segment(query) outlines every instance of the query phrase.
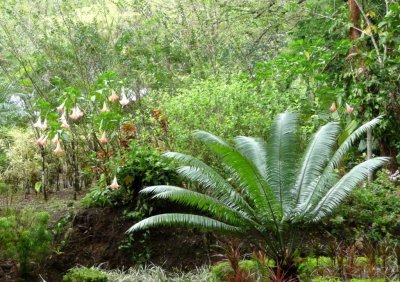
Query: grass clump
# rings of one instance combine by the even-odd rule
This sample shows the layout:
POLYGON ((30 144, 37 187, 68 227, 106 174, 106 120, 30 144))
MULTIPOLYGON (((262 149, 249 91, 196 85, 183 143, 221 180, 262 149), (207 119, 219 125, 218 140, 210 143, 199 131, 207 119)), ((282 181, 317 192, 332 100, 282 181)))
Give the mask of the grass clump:
POLYGON ((160 267, 151 265, 151 266, 140 267, 126 271, 117 270, 107 271, 109 282, 130 282, 135 281, 158 282, 206 282, 213 281, 210 272, 208 268, 200 268, 194 271, 186 273, 181 272, 175 273, 170 273, 166 271, 160 267))

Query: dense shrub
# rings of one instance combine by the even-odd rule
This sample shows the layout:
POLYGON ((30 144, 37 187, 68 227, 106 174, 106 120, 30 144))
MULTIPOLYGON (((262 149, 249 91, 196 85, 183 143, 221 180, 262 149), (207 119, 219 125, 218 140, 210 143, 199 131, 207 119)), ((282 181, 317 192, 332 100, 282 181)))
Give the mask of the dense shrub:
POLYGON ((93 187, 90 188, 90 190, 81 201, 81 204, 86 207, 100 207, 109 206, 113 204, 112 198, 114 198, 113 195, 113 191, 107 187, 106 179, 105 178, 103 174, 93 187))
POLYGON ((396 239, 400 234, 400 220, 398 216, 400 212, 400 187, 390 180, 387 172, 379 172, 376 179, 365 187, 361 187, 353 191, 348 200, 342 204, 333 217, 327 224, 329 229, 332 228, 332 233, 341 240, 350 241, 361 237, 365 240, 378 243, 385 238, 396 239))
POLYGON ((196 155, 199 151, 199 146, 191 137, 192 131, 200 129, 215 134, 225 139, 240 135, 245 135, 265 137, 274 117, 277 113, 289 110, 295 112, 304 112, 303 104, 308 103, 307 99, 300 94, 286 95, 276 92, 269 91, 267 87, 260 87, 246 78, 238 76, 231 78, 210 78, 206 80, 194 81, 189 88, 178 90, 175 96, 164 93, 154 92, 148 99, 154 107, 158 107, 161 112, 160 119, 164 118, 168 123, 167 144, 170 149, 174 151, 190 152, 196 155))
POLYGON ((14 189, 24 185, 28 192, 40 178, 40 157, 34 142, 35 138, 31 129, 21 129, 15 128, 9 130, 6 136, 0 140, 0 151, 4 152, 3 158, 7 159, 2 161, 8 164, 0 176, 1 181, 13 185, 14 189))
POLYGON ((34 213, 31 211, 22 211, 24 212, 14 213, 8 216, 0 217, 0 259, 11 259, 19 262, 21 275, 27 275, 31 269, 31 264, 39 264, 49 251, 49 244, 52 238, 50 231, 48 229, 49 214, 45 212, 40 212, 34 213))
POLYGON ((117 175, 123 188, 122 193, 126 192, 128 196, 128 200, 135 199, 142 188, 153 185, 168 184, 174 185, 178 183, 178 176, 172 161, 162 157, 162 154, 154 149, 149 147, 140 146, 136 144, 131 144, 131 150, 127 155, 123 166, 119 168, 119 171, 117 175))
POLYGON ((311 276, 312 277, 317 275, 318 269, 330 267, 334 264, 333 263, 331 259, 327 257, 319 257, 317 258, 307 257, 304 261, 300 262, 298 266, 299 276, 301 277, 302 281, 310 281, 311 276))
POLYGON ((129 152, 120 158, 123 165, 118 169, 117 178, 121 186, 118 190, 113 190, 107 187, 107 182, 104 176, 99 179, 94 187, 92 187, 89 193, 82 199, 81 203, 88 208, 94 206, 101 207, 109 205, 125 204, 136 200, 139 191, 143 188, 148 186, 162 184, 166 183, 171 184, 178 184, 179 180, 173 163, 169 160, 162 157, 162 154, 153 148, 132 143, 129 152))

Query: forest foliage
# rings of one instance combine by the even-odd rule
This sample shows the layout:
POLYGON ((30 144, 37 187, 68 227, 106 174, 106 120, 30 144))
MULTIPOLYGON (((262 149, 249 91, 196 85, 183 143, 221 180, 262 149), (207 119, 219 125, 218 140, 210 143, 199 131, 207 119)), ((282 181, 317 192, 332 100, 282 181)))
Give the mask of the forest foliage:
MULTIPOLYGON (((175 172, 176 163, 167 161, 160 155, 166 151, 177 151, 201 158, 227 177, 219 160, 190 135, 195 130, 207 131, 228 141, 238 136, 268 137, 274 118, 281 112, 293 112, 299 117, 299 151, 303 150, 317 130, 326 123, 335 122, 343 129, 335 145, 339 146, 361 125, 377 117, 382 117, 378 126, 353 145, 334 172, 344 176, 357 164, 374 156, 390 156, 390 162, 376 180, 366 186, 369 193, 355 191, 333 217, 322 224, 336 240, 343 240, 352 246, 362 237, 375 246, 382 239, 396 250, 397 221, 390 206, 397 212, 396 196, 400 155, 400 136, 397 131, 400 124, 400 3, 396 0, 356 0, 342 1, 320 0, 274 0, 268 1, 246 0, 169 0, 103 0, 31 1, 5 0, 0 3, 0 191, 9 206, 13 193, 41 193, 47 201, 51 192, 66 190, 74 200, 88 192, 82 203, 87 206, 126 205, 132 198, 135 203, 142 204, 137 198, 139 190, 149 185, 183 184, 175 172), (343 224, 347 235, 342 239, 339 233, 343 224), (360 216, 358 211, 373 208, 360 216), (373 214, 383 215, 378 220, 373 214)), ((136 213, 138 220, 150 214, 152 209, 147 206, 136 213)), ((184 183, 185 187, 197 192, 200 187, 194 183, 184 183)), ((377 251, 369 257, 382 256, 383 251, 377 251)))

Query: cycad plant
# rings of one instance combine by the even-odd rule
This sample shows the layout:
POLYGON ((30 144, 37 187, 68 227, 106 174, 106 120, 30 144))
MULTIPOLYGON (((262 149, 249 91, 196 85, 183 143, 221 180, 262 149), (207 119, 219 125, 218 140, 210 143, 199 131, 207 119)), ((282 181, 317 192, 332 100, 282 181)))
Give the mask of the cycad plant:
POLYGON ((279 267, 287 270, 293 266, 293 255, 298 246, 299 232, 304 225, 315 223, 331 213, 353 188, 366 179, 368 174, 382 166, 388 159, 381 156, 363 162, 354 167, 342 177, 338 172, 338 166, 356 139, 365 132, 379 123, 379 117, 356 129, 339 147, 337 141, 340 130, 339 123, 331 122, 323 126, 314 134, 305 150, 301 150, 299 139, 297 115, 292 113, 282 113, 274 120, 267 143, 257 138, 239 136, 234 139, 234 147, 208 132, 198 131, 193 134, 218 157, 226 171, 227 179, 203 162, 191 156, 173 152, 165 153, 166 156, 187 164, 178 169, 179 174, 189 181, 197 183, 203 188, 200 192, 178 187, 165 185, 148 187, 142 190, 141 194, 153 194, 155 198, 167 199, 193 208, 199 211, 199 215, 193 214, 169 213, 152 216, 133 225, 127 232, 131 232, 155 226, 179 226, 200 228, 206 230, 253 239, 264 244, 268 253, 274 257, 279 267))

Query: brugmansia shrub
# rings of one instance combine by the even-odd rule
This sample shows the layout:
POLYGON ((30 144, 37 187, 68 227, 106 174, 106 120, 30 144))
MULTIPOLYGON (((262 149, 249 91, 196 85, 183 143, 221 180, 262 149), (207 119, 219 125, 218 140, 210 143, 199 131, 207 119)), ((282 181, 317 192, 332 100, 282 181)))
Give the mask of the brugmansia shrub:
POLYGON ((379 157, 368 160, 354 167, 344 177, 338 174, 337 169, 346 153, 360 135, 379 123, 379 118, 372 120, 356 130, 337 148, 337 139, 341 129, 338 123, 331 122, 323 126, 314 134, 304 152, 302 152, 299 140, 297 115, 290 113, 278 114, 274 121, 267 142, 256 138, 240 136, 234 139, 234 147, 208 132, 198 131, 194 135, 207 146, 219 159, 229 175, 227 179, 203 162, 191 156, 170 152, 165 156, 187 163, 178 169, 180 175, 190 181, 199 183, 205 189, 201 193, 178 187, 165 185, 148 187, 141 192, 145 194, 153 194, 155 198, 174 201, 197 209, 203 215, 173 213, 156 215, 143 220, 132 226, 127 232, 131 232, 155 226, 177 226, 194 227, 235 236, 250 238, 256 243, 265 245, 267 253, 277 262, 277 268, 284 269, 286 273, 295 272, 294 261, 294 254, 298 247, 302 235, 301 230, 304 225, 316 223, 331 213, 342 200, 361 182, 366 179, 369 173, 379 168, 386 162, 387 158, 379 157))
POLYGON ((0 217, 0 259, 12 259, 19 262, 21 275, 23 276, 28 274, 30 270, 30 265, 36 263, 40 263, 41 261, 49 251, 49 247, 52 237, 48 227, 49 214, 45 212, 32 213, 31 211, 23 211, 25 212, 18 213, 5 217, 0 217))
POLYGON ((123 158, 124 165, 118 169, 117 177, 120 184, 116 189, 106 185, 106 181, 103 176, 97 181, 97 185, 82 199, 81 203, 87 207, 113 205, 129 203, 135 201, 140 190, 146 186, 164 184, 166 183, 175 185, 179 181, 175 167, 170 160, 163 158, 160 152, 146 146, 141 146, 135 143, 131 143, 130 150, 123 158))

